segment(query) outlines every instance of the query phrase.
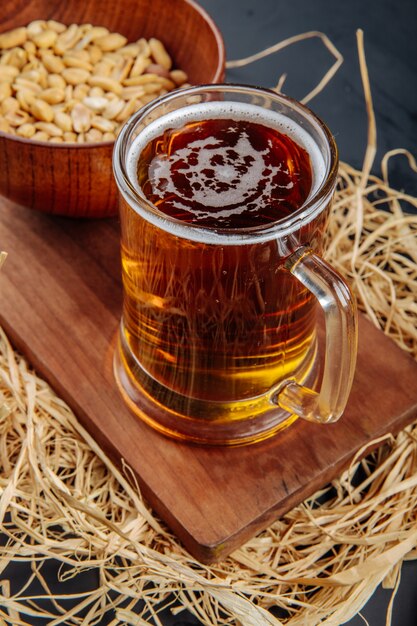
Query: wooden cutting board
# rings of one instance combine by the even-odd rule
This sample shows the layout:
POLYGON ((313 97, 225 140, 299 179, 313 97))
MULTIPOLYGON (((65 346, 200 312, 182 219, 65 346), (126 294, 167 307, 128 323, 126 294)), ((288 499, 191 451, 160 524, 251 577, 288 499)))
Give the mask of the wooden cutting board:
POLYGON ((356 452, 372 440, 388 432, 395 433, 417 417, 417 363, 365 319, 360 319, 359 355, 353 390, 344 416, 338 423, 326 426, 311 424, 300 420, 274 438, 251 446, 231 448, 194 446, 172 441, 156 433, 132 415, 122 402, 113 379, 112 357, 121 308, 118 221, 114 220, 98 221, 76 221, 31 212, 0 198, 0 247, 10 254, 0 274, 0 321, 15 346, 23 352, 38 371, 70 406, 83 424, 117 463, 123 458, 136 472, 145 498, 157 513, 171 528, 195 557, 204 562, 220 560, 248 539, 336 476, 348 466, 356 452))

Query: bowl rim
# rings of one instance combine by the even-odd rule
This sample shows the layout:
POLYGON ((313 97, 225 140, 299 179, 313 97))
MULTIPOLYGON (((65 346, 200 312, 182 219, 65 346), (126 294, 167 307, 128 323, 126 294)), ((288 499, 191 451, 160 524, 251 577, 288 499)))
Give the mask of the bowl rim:
MULTIPOLYGON (((200 14, 204 21, 209 25, 210 29, 214 36, 218 52, 218 61, 212 81, 208 84, 216 84, 224 80, 225 76, 226 62, 226 56, 224 40, 219 27, 209 13, 200 5, 194 0, 181 0, 186 4, 192 7, 196 12, 200 14)), ((17 141, 25 145, 72 150, 75 149, 92 149, 113 147, 116 140, 102 142, 80 143, 74 142, 62 143, 50 141, 42 141, 10 134, 0 130, 0 139, 4 139, 12 141, 17 141)))

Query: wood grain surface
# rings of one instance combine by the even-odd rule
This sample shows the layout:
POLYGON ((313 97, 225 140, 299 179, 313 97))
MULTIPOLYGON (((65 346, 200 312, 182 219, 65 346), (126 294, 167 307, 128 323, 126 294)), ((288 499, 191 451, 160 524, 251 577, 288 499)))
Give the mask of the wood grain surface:
POLYGON ((0 321, 14 344, 73 409, 79 419, 118 464, 122 458, 136 471, 145 498, 195 557, 206 562, 222 559, 254 534, 335 477, 350 463, 356 452, 375 438, 389 432, 396 432, 417 417, 417 364, 364 318, 360 319, 359 357, 353 389, 345 415, 338 423, 325 426, 299 421, 275 437, 255 445, 232 448, 194 446, 172 441, 156 433, 131 414, 122 402, 113 379, 112 357, 121 308, 118 223, 116 219, 79 221, 33 212, 0 198, 0 246, 10 254, 0 274, 0 321))

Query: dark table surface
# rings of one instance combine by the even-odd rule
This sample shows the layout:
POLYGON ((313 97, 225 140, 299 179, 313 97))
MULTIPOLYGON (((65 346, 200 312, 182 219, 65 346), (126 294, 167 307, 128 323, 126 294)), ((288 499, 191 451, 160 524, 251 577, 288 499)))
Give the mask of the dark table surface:
MULTIPOLYGON (((291 36, 314 30, 324 32, 344 56, 344 63, 329 85, 308 104, 328 125, 335 136, 339 147, 341 159, 360 169, 366 148, 367 119, 360 76, 356 43, 356 29, 361 28, 364 32, 365 50, 373 97, 377 126, 378 149, 373 172, 379 174, 380 159, 386 151, 396 148, 407 148, 417 157, 417 0, 348 0, 343 2, 325 0, 201 0, 200 4, 208 11, 218 24, 224 36, 228 60, 245 57, 291 36)), ((228 70, 227 81, 269 86, 275 85, 283 72, 288 75, 282 91, 300 100, 315 86, 333 61, 329 53, 317 38, 295 45, 244 68, 228 70)), ((415 626, 417 618, 417 562, 406 562, 403 567, 400 587, 395 601, 392 626, 415 626)), ((379 588, 361 612, 367 622, 358 615, 349 622, 349 626, 383 626, 391 592, 379 588)), ((398 157, 391 167, 390 184, 417 196, 417 175, 411 172, 404 157, 398 157)), ((181 616, 174 619, 164 613, 164 623, 179 626, 198 624, 192 617, 181 616)), ((23 581, 24 572, 18 569, 10 573, 16 585, 23 581)), ((45 620, 34 620, 33 624, 45 624, 45 620)), ((77 579, 78 588, 82 581, 77 579)))

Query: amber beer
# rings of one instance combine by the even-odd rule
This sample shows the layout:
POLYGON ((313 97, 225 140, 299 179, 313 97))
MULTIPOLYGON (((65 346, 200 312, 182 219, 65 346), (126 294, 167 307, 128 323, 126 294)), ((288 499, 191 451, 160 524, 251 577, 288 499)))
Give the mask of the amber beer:
POLYGON ((299 210, 311 193, 323 165, 302 129, 280 115, 239 103, 226 107, 220 102, 207 102, 168 115, 151 123, 138 136, 129 150, 127 170, 130 181, 146 207, 146 212, 121 197, 122 253, 123 281, 125 295, 120 348, 123 370, 129 373, 121 386, 136 389, 144 398, 144 409, 135 409, 160 429, 145 407, 151 397, 161 410, 186 421, 217 421, 223 424, 234 420, 251 419, 265 409, 265 395, 287 377, 295 375, 302 381, 311 378, 315 351, 316 301, 310 292, 285 269, 285 260, 297 246, 307 243, 320 253, 328 209, 280 241, 267 235, 270 230, 299 210), (251 233, 266 232, 253 243, 251 233))

